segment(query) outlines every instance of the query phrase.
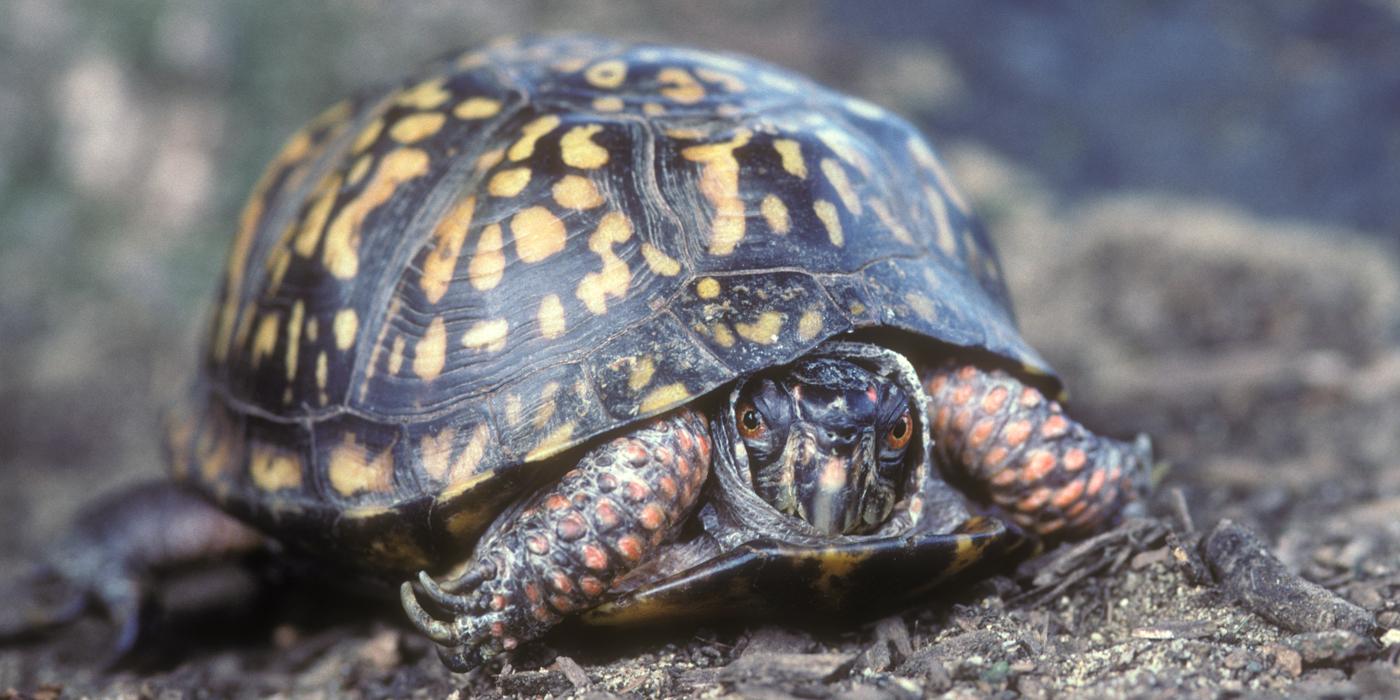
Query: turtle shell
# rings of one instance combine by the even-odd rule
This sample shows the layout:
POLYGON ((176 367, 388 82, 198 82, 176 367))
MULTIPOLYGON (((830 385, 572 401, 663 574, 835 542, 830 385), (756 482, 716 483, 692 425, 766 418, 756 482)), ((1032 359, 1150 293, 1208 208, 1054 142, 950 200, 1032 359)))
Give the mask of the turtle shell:
POLYGON ((740 376, 797 358, 830 337, 880 326, 994 354, 1036 373, 1050 370, 1017 334, 995 251, 925 140, 908 123, 869 103, 831 91, 787 71, 746 58, 658 45, 627 45, 583 37, 508 41, 438 61, 391 89, 357 97, 332 107, 292 137, 258 182, 240 219, 189 406, 171 414, 169 433, 174 476, 283 540, 384 572, 402 572, 451 564, 512 498, 568 465, 557 456, 596 437, 704 396, 740 376))

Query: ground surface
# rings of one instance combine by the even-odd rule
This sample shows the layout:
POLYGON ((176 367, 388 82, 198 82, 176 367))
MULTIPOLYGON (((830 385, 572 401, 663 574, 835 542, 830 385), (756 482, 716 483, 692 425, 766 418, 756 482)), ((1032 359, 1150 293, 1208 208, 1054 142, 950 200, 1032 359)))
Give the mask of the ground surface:
POLYGON ((1065 375, 1085 422, 1114 434, 1148 431, 1172 467, 1149 520, 1108 536, 1066 566, 1063 552, 888 620, 832 629, 756 625, 624 634, 566 630, 507 673, 451 676, 389 605, 323 604, 315 592, 293 593, 260 606, 276 619, 198 646, 176 636, 177 653, 140 670, 99 671, 108 627, 92 619, 55 638, 0 649, 0 687, 33 696, 458 697, 501 695, 818 697, 1228 695, 1394 696, 1400 692, 1397 646, 1375 651, 1344 637, 1289 632, 1244 609, 1179 555, 1224 517, 1256 529, 1286 566, 1370 612, 1382 631, 1400 628, 1400 204, 1393 191, 1400 165, 1400 7, 1388 2, 1076 5, 1061 13, 1020 5, 890 3, 880 15, 859 4, 586 4, 568 10, 545 4, 338 5, 139 3, 71 7, 42 0, 14 0, 0 13, 0 365, 0 565, 8 571, 60 531, 76 506, 100 490, 160 473, 154 418, 189 366, 197 326, 243 193, 286 132, 354 85, 391 77, 430 55, 509 31, 587 29, 729 48, 775 60, 897 109, 925 126, 1000 243, 1025 334, 1065 375))

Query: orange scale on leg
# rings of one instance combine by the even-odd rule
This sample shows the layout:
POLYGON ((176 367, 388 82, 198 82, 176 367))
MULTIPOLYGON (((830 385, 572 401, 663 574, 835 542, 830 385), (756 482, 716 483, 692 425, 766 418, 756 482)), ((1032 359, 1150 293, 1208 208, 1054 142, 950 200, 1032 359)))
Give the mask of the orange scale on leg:
POLYGON ((985 443, 991 435, 995 428, 995 422, 990 418, 984 418, 975 424, 968 436, 968 444, 970 447, 980 449, 985 443))
POLYGON ((1106 472, 1103 470, 1096 470, 1090 477, 1086 490, 1087 495, 1094 496, 1100 492, 1106 481, 1106 472))
POLYGON ((1002 442, 1008 447, 1014 448, 1019 446, 1024 443, 1029 436, 1032 429, 1029 421, 1023 420, 1018 420, 1007 425, 1002 434, 1002 442))
POLYGON ((1071 448, 1064 456, 1062 462, 1066 471, 1075 472, 1082 468, 1087 463, 1087 456, 1084 450, 1079 448, 1071 448))
POLYGON ((548 622, 552 620, 553 616, 548 609, 541 605, 537 605, 531 608, 532 617, 541 622, 548 622))
POLYGON ((1046 450, 1035 450, 1028 457, 1021 471, 1021 478, 1024 483, 1029 484, 1038 482, 1054 470, 1056 463, 1055 455, 1046 450))
POLYGON ((993 487, 1005 487, 1010 485, 1016 481, 1018 477, 1017 471, 1010 469, 1005 469, 990 477, 989 482, 993 487))
POLYGON ((551 573, 550 580, 551 584, 555 590, 561 593, 570 593, 573 589, 573 583, 563 571, 557 570, 551 573))
POLYGON ((1054 439, 1066 433, 1068 429, 1068 421, 1061 415, 1051 414, 1042 425, 1040 430, 1041 436, 1047 439, 1054 439))
POLYGON ((504 635, 504 626, 502 622, 493 622, 490 627, 490 632, 492 636, 499 638, 504 635))
POLYGON ((653 450, 652 455, 656 461, 663 465, 669 465, 672 461, 674 457, 673 452, 669 449, 665 447, 658 447, 653 450))
POLYGON ((966 409, 963 409, 958 411, 953 421, 953 430, 964 435, 970 427, 974 417, 972 412, 966 409))
POLYGON ((594 507, 595 518, 596 524, 600 530, 605 531, 617 526, 620 522, 621 518, 616 506, 611 500, 605 499, 601 499, 594 507))
POLYGON ((936 414, 934 422, 934 428, 936 432, 941 433, 946 432, 951 414, 951 409, 946 405, 939 408, 936 414))
POLYGON ((958 378, 964 381, 971 381, 977 376, 978 372, 977 367, 970 365, 965 365, 958 370, 957 374, 958 378))
POLYGON ((1021 406, 1027 408, 1032 408, 1040 404, 1042 400, 1042 394, 1037 390, 1031 387, 1027 387, 1022 390, 1019 400, 1021 406))
POLYGON ((545 500, 545 507, 551 511, 558 511, 567 508, 569 504, 568 499, 558 494, 552 494, 545 500))
POLYGON ((563 595, 555 594, 549 598, 550 606, 556 611, 560 613, 567 613, 573 611, 577 606, 570 599, 563 595))
POLYGON ((1042 487, 1037 489, 1017 503, 1016 508, 1024 513, 1032 513, 1039 510, 1051 496, 1052 492, 1049 488, 1042 487))
POLYGON ((1006 388, 1001 386, 997 386, 992 389, 983 399, 981 407, 983 411, 990 414, 994 414, 1000 411, 1004 404, 1007 398, 1008 392, 1006 388))
POLYGON ((582 547, 582 557, 584 565, 592 570, 602 571, 608 569, 609 561, 607 555, 602 548, 592 544, 582 547))
POLYGON ((495 611, 500 611, 505 609, 507 602, 505 595, 496 594, 491 598, 490 608, 495 611))
POLYGON ((998 467, 1004 462, 1008 454, 1008 449, 999 445, 995 445, 992 449, 988 451, 983 461, 986 467, 998 467))
POLYGON ((596 598, 604 593, 606 587, 602 581, 593 576, 586 575, 579 578, 579 587, 583 593, 591 598, 596 598))
POLYGON ((643 549, 641 541, 635 536, 630 534, 619 538, 616 544, 617 551, 625 558, 629 561, 636 562, 640 560, 643 553, 643 549))
POLYGON ((541 594, 537 585, 534 582, 525 584, 524 591, 525 595, 528 601, 532 603, 538 603, 541 599, 541 594))
POLYGON ((662 494, 669 500, 674 501, 676 497, 678 490, 676 483, 670 476, 663 476, 657 482, 658 488, 662 494))
POLYGON ((965 384, 957 387, 952 393, 949 399, 952 404, 960 406, 967 404, 971 400, 974 393, 974 387, 965 384))
POLYGON ((1059 489, 1052 499, 1051 504, 1060 509, 1065 509, 1078 500, 1083 494, 1086 486, 1082 480, 1075 480, 1064 486, 1059 489))
POLYGON ((651 504, 642 509, 639 520, 643 527, 649 530, 659 531, 661 527, 665 524, 665 513, 657 504, 651 504))

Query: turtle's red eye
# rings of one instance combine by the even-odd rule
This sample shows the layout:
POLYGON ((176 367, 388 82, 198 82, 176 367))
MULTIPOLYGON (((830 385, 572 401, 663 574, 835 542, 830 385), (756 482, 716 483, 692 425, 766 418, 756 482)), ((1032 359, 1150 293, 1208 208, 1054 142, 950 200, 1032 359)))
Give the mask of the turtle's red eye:
POLYGON ((738 405, 735 412, 737 425, 741 436, 747 439, 755 439, 760 437, 766 432, 767 428, 762 416, 751 402, 743 402, 738 405))
POLYGON ((887 432, 885 436, 885 442, 887 446, 892 449, 901 449, 905 447, 911 439, 913 431, 911 418, 908 412, 905 412, 887 432))

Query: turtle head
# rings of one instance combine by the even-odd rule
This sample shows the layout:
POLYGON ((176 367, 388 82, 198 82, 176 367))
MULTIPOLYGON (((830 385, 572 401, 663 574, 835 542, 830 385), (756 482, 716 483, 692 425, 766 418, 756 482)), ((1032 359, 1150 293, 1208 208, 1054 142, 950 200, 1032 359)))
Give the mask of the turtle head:
POLYGON ((889 518, 900 496, 909 466, 907 457, 915 430, 910 411, 910 400, 897 383, 849 361, 831 358, 806 359, 770 373, 754 376, 741 388, 734 406, 735 431, 745 444, 755 492, 777 510, 803 519, 819 530, 832 535, 864 534, 875 530, 889 518))

